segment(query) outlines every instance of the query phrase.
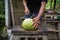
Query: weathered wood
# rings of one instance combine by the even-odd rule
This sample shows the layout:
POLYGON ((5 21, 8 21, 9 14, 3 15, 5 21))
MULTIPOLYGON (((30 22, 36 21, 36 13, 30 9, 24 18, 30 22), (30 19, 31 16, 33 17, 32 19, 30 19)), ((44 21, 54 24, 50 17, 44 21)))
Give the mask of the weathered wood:
POLYGON ((12 19, 13 26, 15 26, 14 16, 13 11, 13 7, 12 0, 10 0, 11 11, 12 19))
POLYGON ((24 14, 24 10, 22 0, 10 0, 11 14, 12 16, 13 26, 16 26, 21 24, 21 22, 20 17, 24 14))
POLYGON ((47 37, 47 35, 13 35, 13 40, 24 40, 22 39, 27 40, 34 40, 32 39, 37 40, 39 39, 37 38, 42 38, 42 40, 48 40, 47 37))
MULTIPOLYGON (((58 23, 58 28, 60 31, 60 23, 58 23)), ((60 38, 60 32, 58 34, 59 36, 59 40, 60 38)))

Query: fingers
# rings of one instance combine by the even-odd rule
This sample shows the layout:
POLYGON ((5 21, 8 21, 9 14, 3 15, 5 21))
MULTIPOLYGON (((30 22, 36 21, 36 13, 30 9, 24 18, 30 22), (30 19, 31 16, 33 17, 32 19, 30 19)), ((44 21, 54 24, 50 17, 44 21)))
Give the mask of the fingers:
POLYGON ((35 22, 34 20, 33 26, 37 24, 36 20, 35 22))
POLYGON ((40 26, 40 21, 34 21, 33 26, 35 29, 38 28, 39 24, 40 26))
POLYGON ((33 25, 40 23, 39 22, 39 20, 38 22, 36 18, 34 18, 33 21, 34 21, 33 25))
POLYGON ((25 12, 28 14, 29 12, 30 11, 25 12))
POLYGON ((27 16, 28 14, 29 16, 29 12, 25 12, 27 16))
POLYGON ((26 9, 25 11, 26 15, 30 15, 29 14, 30 11, 26 9))
POLYGON ((36 30, 38 28, 38 24, 35 24, 34 27, 36 30))
POLYGON ((38 28, 39 24, 39 22, 35 22, 34 21, 33 26, 35 29, 38 28))

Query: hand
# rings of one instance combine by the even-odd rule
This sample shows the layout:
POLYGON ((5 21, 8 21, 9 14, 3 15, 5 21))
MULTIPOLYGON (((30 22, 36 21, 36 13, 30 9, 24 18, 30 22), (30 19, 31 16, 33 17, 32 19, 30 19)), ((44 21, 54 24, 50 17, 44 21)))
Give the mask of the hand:
POLYGON ((25 14, 28 15, 29 15, 29 11, 30 12, 28 8, 25 9, 25 14))
POLYGON ((36 28, 39 26, 40 22, 40 17, 35 17, 34 19, 33 17, 34 24, 33 22, 33 27, 36 28))

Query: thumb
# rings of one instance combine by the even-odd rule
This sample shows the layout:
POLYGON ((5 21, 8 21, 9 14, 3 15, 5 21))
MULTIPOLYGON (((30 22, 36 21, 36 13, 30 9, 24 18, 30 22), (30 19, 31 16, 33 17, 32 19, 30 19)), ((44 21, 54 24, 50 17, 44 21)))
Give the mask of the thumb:
POLYGON ((34 21, 38 18, 36 17, 34 17, 33 20, 34 21))
POLYGON ((33 18, 33 20, 34 22, 36 18, 33 18))

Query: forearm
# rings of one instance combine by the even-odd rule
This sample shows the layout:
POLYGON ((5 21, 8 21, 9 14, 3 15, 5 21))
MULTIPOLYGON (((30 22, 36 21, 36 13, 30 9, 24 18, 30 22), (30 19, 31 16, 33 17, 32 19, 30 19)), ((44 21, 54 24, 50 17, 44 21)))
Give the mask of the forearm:
POLYGON ((27 4, 26 0, 23 0, 23 4, 25 9, 27 9, 27 4))
POLYGON ((39 11, 38 17, 40 18, 44 11, 46 3, 44 2, 40 3, 42 4, 39 11))

